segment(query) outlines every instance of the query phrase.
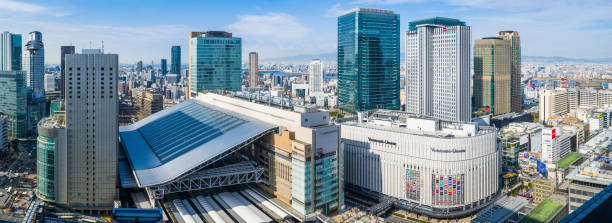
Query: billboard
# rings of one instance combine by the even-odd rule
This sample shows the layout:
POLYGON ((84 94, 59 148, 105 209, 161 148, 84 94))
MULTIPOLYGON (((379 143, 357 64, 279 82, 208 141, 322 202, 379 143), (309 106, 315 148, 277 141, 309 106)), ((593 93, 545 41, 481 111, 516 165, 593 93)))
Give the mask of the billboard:
POLYGON ((545 164, 539 160, 537 160, 537 170, 542 173, 542 174, 547 175, 547 171, 546 164, 545 164))
POLYGON ((420 191, 423 186, 424 181, 420 178, 420 173, 418 170, 408 169, 406 171, 405 180, 406 184, 405 185, 406 198, 410 200, 419 201, 420 199, 420 191))
POLYGON ((447 205, 464 204, 464 190, 465 192, 464 183, 465 178, 464 174, 454 175, 444 175, 432 174, 432 204, 437 205, 447 205))

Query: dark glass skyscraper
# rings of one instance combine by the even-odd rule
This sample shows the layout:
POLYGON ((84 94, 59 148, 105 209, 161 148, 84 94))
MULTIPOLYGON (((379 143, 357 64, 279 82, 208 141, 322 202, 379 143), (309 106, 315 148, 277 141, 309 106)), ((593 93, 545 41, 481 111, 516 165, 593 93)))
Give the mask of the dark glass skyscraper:
POLYGON ((389 10, 357 8, 346 13, 338 18, 338 102, 340 109, 353 113, 360 111, 378 108, 396 110, 400 110, 400 16, 389 10))
POLYGON ((61 94, 61 98, 65 98, 65 55, 70 54, 74 54, 75 52, 75 46, 61 46, 61 79, 60 88, 61 94))
POLYGON ((172 46, 171 51, 171 68, 170 73, 179 75, 180 76, 181 56, 181 50, 180 46, 172 46))
POLYGON ((161 59, 161 73, 164 77, 168 72, 167 67, 167 59, 161 59))
POLYGON ((28 137, 27 96, 28 92, 25 77, 25 71, 18 70, 8 71, 0 71, 0 113, 4 114, 8 116, 8 127, 9 137, 12 139, 28 137))

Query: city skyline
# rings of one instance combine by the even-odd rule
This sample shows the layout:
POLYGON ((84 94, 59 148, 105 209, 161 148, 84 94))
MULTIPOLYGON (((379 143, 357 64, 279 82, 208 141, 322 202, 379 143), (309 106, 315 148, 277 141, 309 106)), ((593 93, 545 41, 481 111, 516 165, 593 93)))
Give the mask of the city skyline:
MULTIPOLYGON (((400 14, 400 32, 407 32, 409 20, 438 16, 457 18, 467 22, 473 27, 473 39, 480 39, 502 30, 517 30, 521 32, 524 56, 556 56, 572 58, 608 58, 612 45, 606 44, 611 26, 606 22, 612 17, 606 13, 612 8, 612 2, 593 0, 577 2, 562 1, 551 5, 549 1, 518 1, 511 4, 500 1, 468 1, 448 0, 432 1, 410 0, 377 1, 373 0, 359 1, 316 1, 305 3, 275 1, 255 2, 234 1, 219 3, 182 2, 178 4, 167 5, 157 1, 144 4, 133 2, 89 2, 77 5, 63 0, 45 1, 26 1, 0 0, 0 6, 7 10, 0 17, 0 24, 8 31, 24 35, 32 31, 41 31, 45 37, 46 53, 46 64, 60 64, 60 45, 75 45, 80 48, 101 48, 101 40, 105 41, 106 52, 121 54, 120 63, 134 63, 139 60, 154 61, 169 57, 168 47, 179 44, 183 49, 187 49, 188 39, 185 33, 196 30, 224 30, 244 38, 243 61, 247 61, 248 52, 258 51, 262 62, 268 59, 300 55, 331 53, 336 51, 336 17, 344 12, 357 7, 388 9, 400 14), (550 38, 552 32, 556 38, 550 38), (115 15, 108 17, 109 12, 115 15), (571 44, 578 41, 582 44, 571 44)), ((186 58, 187 52, 183 51, 181 56, 186 58)), ((402 49, 405 40, 402 35, 402 49)))

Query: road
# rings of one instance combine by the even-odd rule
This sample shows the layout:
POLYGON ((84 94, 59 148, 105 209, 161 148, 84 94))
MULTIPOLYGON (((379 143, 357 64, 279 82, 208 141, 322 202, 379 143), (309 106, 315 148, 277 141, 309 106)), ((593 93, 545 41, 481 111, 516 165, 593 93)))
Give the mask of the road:
POLYGON ((407 219, 396 217, 398 216, 390 215, 389 217, 385 218, 385 222, 398 223, 417 223, 415 222, 407 219))

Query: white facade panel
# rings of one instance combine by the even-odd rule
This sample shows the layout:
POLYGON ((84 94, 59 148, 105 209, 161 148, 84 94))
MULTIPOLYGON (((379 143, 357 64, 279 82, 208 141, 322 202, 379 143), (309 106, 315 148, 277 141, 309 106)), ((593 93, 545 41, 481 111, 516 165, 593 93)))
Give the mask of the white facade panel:
POLYGON ((453 208, 464 210, 489 201, 497 194, 500 188, 501 160, 501 153, 497 146, 496 132, 492 130, 481 130, 478 135, 466 137, 441 137, 403 132, 399 128, 375 127, 368 125, 351 123, 341 125, 341 138, 344 148, 344 174, 346 183, 355 186, 418 204, 440 209, 453 208), (449 186, 454 189, 448 194, 449 186), (441 195, 442 190, 447 192, 441 195))

